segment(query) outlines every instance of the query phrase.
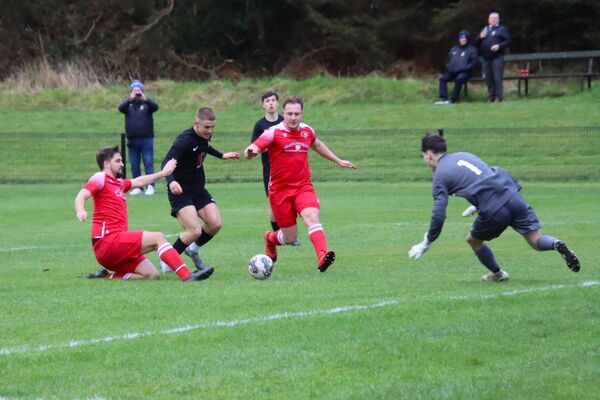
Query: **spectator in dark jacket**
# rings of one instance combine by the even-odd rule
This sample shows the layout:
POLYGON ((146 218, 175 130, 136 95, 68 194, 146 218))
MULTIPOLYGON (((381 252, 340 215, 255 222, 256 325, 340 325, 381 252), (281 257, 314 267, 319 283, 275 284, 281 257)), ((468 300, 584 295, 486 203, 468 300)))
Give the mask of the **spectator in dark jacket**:
POLYGON ((469 44, 469 31, 463 30, 458 34, 459 44, 452 47, 447 57, 445 73, 439 78, 439 100, 434 104, 448 104, 458 102, 462 85, 470 78, 472 71, 478 63, 478 57, 476 48, 469 44), (447 83, 452 81, 456 82, 449 101, 447 91, 447 83))
MULTIPOLYGON (((118 110, 125 115, 125 131, 127 139, 128 154, 131 166, 132 177, 135 178, 141 176, 140 162, 143 160, 146 175, 154 174, 154 146, 153 142, 154 136, 153 115, 159 108, 158 104, 145 96, 144 91, 144 85, 138 80, 134 80, 130 86, 130 92, 128 98, 119 105, 118 110)), ((147 186, 145 193, 147 195, 153 195, 155 190, 153 184, 147 186)), ((129 192, 132 195, 142 194, 142 189, 136 188, 129 192)))
POLYGON ((482 59, 482 68, 488 89, 488 102, 502 102, 503 88, 504 50, 509 46, 511 41, 508 29, 504 26, 500 24, 500 15, 496 12, 492 12, 489 16, 488 21, 488 25, 483 28, 479 36, 478 41, 480 52, 482 59))

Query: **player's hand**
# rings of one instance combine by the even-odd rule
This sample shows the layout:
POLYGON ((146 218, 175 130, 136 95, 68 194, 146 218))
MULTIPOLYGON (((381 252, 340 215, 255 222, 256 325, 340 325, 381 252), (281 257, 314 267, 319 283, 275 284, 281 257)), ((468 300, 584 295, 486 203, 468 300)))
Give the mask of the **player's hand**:
POLYGON ((78 214, 76 215, 77 219, 81 222, 85 222, 87 219, 88 215, 86 211, 81 211, 76 213, 78 214))
POLYGON ((468 217, 473 215, 477 213, 478 212, 477 208, 473 205, 470 206, 462 212, 462 216, 464 217, 468 217))
POLYGON ((224 153, 222 159, 226 159, 224 160, 231 159, 240 159, 240 154, 236 152, 227 152, 229 153, 224 153))
POLYGON ((177 165, 177 160, 173 158, 166 163, 162 170, 162 172, 164 175, 165 176, 171 175, 175 169, 177 165))
POLYGON ((496 52, 499 50, 499 45, 497 44, 495 44, 491 46, 491 51, 496 52))
POLYGON ((347 160, 340 160, 338 163, 341 167, 353 169, 357 169, 355 165, 351 162, 347 160))
POLYGON ((183 191, 181 185, 176 181, 171 181, 173 182, 169 183, 169 188, 172 194, 177 195, 183 194, 183 191))
POLYGON ((429 248, 431 245, 427 238, 427 233, 426 233, 422 242, 411 247, 410 251, 408 252, 409 258, 419 259, 429 248))
POLYGON ((254 150, 256 150, 253 146, 249 146, 244 150, 244 154, 245 158, 250 159, 254 157, 259 153, 254 150))

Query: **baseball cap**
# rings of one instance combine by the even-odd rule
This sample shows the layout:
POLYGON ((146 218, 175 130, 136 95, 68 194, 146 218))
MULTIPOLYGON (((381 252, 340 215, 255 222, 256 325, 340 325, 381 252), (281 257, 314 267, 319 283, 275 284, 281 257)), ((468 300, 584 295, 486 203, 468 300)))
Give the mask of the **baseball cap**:
POLYGON ((144 90, 144 86, 142 82, 138 80, 134 80, 130 85, 130 91, 132 91, 135 87, 139 87, 143 92, 144 90))

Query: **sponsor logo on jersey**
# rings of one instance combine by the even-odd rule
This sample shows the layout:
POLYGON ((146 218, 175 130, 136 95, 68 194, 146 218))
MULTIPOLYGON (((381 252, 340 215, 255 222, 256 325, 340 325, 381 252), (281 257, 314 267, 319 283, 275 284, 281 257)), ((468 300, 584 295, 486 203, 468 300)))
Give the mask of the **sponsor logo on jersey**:
POLYGON ((297 152, 295 153, 302 152, 308 152, 309 148, 308 144, 300 142, 292 142, 287 144, 283 147, 283 151, 286 152, 297 152))

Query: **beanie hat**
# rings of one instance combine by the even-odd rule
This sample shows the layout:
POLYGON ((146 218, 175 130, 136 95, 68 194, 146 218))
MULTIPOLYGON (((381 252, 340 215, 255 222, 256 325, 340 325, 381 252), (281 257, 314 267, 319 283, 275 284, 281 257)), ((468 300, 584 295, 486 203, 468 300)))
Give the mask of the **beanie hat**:
POLYGON ((135 87, 139 87, 143 93, 144 89, 144 86, 142 82, 138 80, 134 80, 130 85, 130 93, 135 87))
POLYGON ((470 37, 470 32, 467 30, 463 30, 459 32, 458 36, 459 38, 464 37, 468 40, 470 37))

